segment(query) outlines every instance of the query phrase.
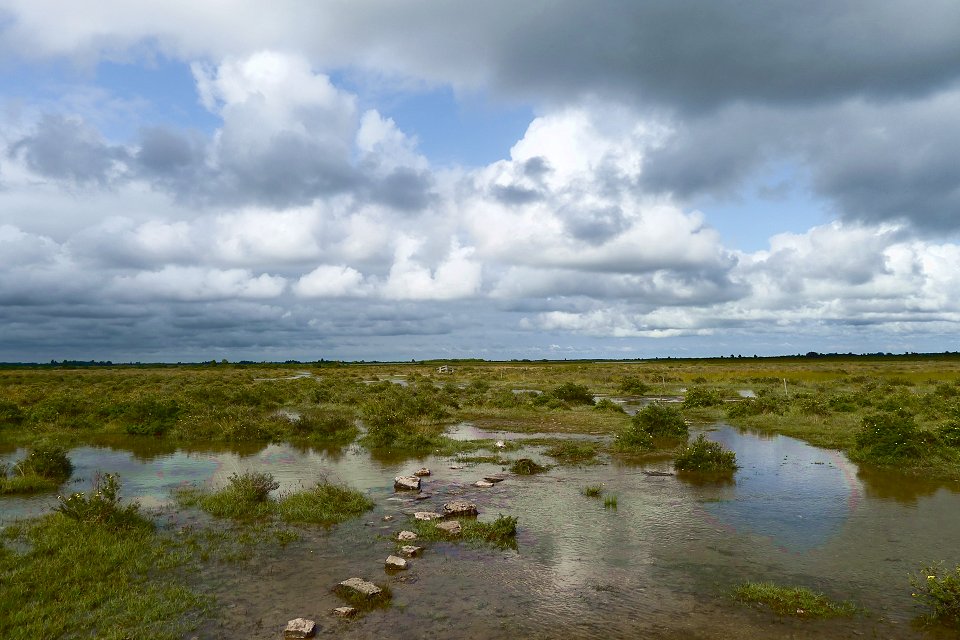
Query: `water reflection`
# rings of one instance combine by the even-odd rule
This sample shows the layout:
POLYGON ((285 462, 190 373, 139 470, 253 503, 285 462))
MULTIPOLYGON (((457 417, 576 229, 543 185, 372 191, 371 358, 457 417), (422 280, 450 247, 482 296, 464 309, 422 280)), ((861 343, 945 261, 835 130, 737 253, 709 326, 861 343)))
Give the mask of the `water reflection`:
POLYGON ((915 504, 920 498, 930 497, 941 490, 954 493, 960 493, 960 485, 957 481, 939 480, 933 480, 913 477, 905 478, 899 475, 872 468, 860 468, 857 472, 857 477, 863 484, 866 496, 870 498, 893 500, 899 503, 909 505, 915 504))
POLYGON ((838 452, 815 448, 801 441, 783 436, 760 437, 751 433, 743 433, 725 425, 708 433, 708 438, 736 452, 739 466, 734 488, 724 487, 704 490, 704 509, 719 522, 729 525, 740 531, 756 533, 772 539, 778 546, 793 551, 805 551, 822 546, 839 532, 857 503, 862 492, 855 476, 855 467, 838 452))

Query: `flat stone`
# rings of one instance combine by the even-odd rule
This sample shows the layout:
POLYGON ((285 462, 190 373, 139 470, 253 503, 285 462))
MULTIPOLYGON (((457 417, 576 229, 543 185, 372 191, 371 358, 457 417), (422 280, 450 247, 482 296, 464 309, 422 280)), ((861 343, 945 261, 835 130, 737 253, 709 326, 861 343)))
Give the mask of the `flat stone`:
POLYGON ((480 480, 474 483, 473 482, 473 486, 481 488, 489 488, 494 486, 494 483, 484 480, 480 480))
POLYGON ((400 541, 411 541, 415 540, 419 537, 415 532, 405 530, 398 533, 397 539, 400 541))
POLYGON ((399 476, 395 478, 394 485, 394 490, 399 490, 420 491, 420 478, 416 476, 399 476))
POLYGON ((393 555, 391 555, 386 558, 385 562, 386 568, 391 569, 406 569, 408 565, 407 561, 403 558, 393 555))
POLYGON ((382 593, 382 589, 375 584, 358 577, 354 577, 341 582, 339 586, 353 591, 356 593, 369 598, 377 596, 382 593))
POLYGON ((423 551, 422 547, 411 545, 405 545, 401 547, 400 552, 403 555, 407 557, 414 557, 418 555, 423 551))
POLYGON ((641 472, 646 476, 659 477, 665 477, 672 476, 675 474, 670 472, 656 471, 645 470, 641 472))
POLYGON ((505 479, 503 476, 495 475, 488 476, 484 476, 483 479, 484 481, 492 483, 497 483, 501 482, 505 479))
POLYGON ((443 513, 445 517, 460 516, 474 516, 478 514, 477 506, 473 503, 465 500, 454 500, 443 505, 443 513))
POLYGON ((394 520, 394 516, 392 515, 384 515, 382 519, 384 522, 388 522, 394 520))
POLYGON ((465 468, 465 466, 463 465, 451 465, 449 468, 449 469, 454 470, 461 470, 465 468))
POLYGON ((436 528, 443 531, 449 535, 458 535, 462 532, 462 528, 459 522, 455 520, 447 521, 438 524, 436 528))
POLYGON ((415 512, 414 515, 415 519, 425 521, 429 521, 437 519, 441 519, 444 517, 442 514, 434 512, 415 512))
POLYGON ((346 606, 338 607, 333 610, 334 614, 339 617, 343 618, 347 618, 351 617, 355 615, 357 611, 354 607, 346 606))
POLYGON ((418 477, 423 477, 430 476, 431 472, 429 468, 424 467, 414 472, 414 475, 418 477))
POLYGON ((431 498, 433 496, 430 494, 426 494, 422 493, 417 495, 414 499, 418 501, 426 500, 431 498))
POLYGON ((288 622, 284 632, 284 639, 297 639, 310 638, 314 636, 316 629, 315 621, 302 618, 297 618, 288 622))

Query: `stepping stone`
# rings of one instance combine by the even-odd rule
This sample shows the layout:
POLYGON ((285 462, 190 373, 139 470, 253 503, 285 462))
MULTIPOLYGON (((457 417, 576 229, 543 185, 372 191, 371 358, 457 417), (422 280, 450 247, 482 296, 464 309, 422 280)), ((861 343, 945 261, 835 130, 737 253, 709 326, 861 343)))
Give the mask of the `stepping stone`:
POLYGON ((357 611, 354 607, 346 606, 338 607, 333 610, 334 614, 339 617, 343 618, 347 618, 351 617, 355 615, 357 611))
POLYGON ((420 491, 420 478, 416 476, 399 476, 395 478, 394 485, 394 490, 399 490, 420 491))
POLYGON ((416 540, 419 536, 414 532, 405 530, 400 532, 397 537, 398 540, 403 542, 416 540))
POLYGON ((489 476, 483 476, 483 480, 490 483, 497 483, 502 482, 505 478, 502 476, 494 475, 489 476))
POLYGON ((411 545, 403 545, 400 550, 401 554, 407 557, 414 557, 418 555, 423 551, 422 547, 411 545))
POLYGON ((481 488, 489 488, 494 486, 494 483, 484 480, 480 480, 474 483, 473 482, 473 486, 481 488))
POLYGON ((478 514, 477 506, 473 503, 465 500, 454 500, 443 505, 443 513, 445 517, 464 516, 474 516, 478 514))
POLYGON ((284 639, 299 639, 310 638, 315 635, 316 625, 314 621, 301 618, 297 618, 288 622, 284 632, 284 639))
POLYGON ((397 556, 391 555, 386 558, 385 563, 387 569, 407 569, 408 564, 407 560, 397 556))
POLYGON ((338 586, 365 597, 370 598, 381 595, 382 589, 375 584, 358 577, 354 577, 341 582, 338 586))
POLYGON ((425 521, 429 521, 438 519, 442 519, 444 517, 442 514, 434 512, 415 512, 414 515, 415 519, 425 521))
POLYGON ((437 529, 441 530, 450 535, 454 536, 461 534, 462 528, 459 522, 455 520, 450 521, 446 521, 438 524, 437 529))
POLYGON ((465 466, 463 465, 451 465, 449 468, 449 469, 454 470, 461 470, 465 468, 465 466))
POLYGON ((431 472, 429 468, 424 467, 414 472, 414 475, 418 477, 423 477, 430 476, 431 472))

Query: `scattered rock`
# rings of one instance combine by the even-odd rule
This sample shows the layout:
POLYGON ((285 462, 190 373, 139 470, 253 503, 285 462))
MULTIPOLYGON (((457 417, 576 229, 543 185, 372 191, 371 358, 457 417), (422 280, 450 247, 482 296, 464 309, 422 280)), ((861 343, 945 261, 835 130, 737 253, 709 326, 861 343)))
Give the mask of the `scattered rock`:
POLYGON ((424 467, 420 469, 415 472, 414 473, 415 476, 422 477, 430 476, 431 472, 429 468, 424 467))
POLYGON ((490 483, 497 483, 502 482, 505 478, 499 475, 492 475, 488 476, 483 476, 483 480, 490 483))
POLYGON ((394 516, 392 515, 384 515, 382 519, 384 522, 388 522, 394 520, 394 516))
POLYGON ((494 483, 484 480, 480 480, 476 482, 472 485, 481 488, 489 488, 494 486, 494 483))
POLYGON ((375 584, 358 577, 354 577, 341 582, 339 586, 347 590, 368 598, 376 597, 382 594, 382 589, 375 584))
POLYGON ((393 555, 391 555, 386 558, 385 562, 386 568, 391 569, 406 569, 408 565, 407 561, 403 558, 393 555))
POLYGON ((462 528, 459 522, 455 520, 447 521, 438 524, 436 528, 443 531, 449 535, 458 535, 462 532, 462 528))
POLYGON ((297 618, 288 622, 284 632, 284 639, 299 639, 310 638, 314 636, 316 629, 315 621, 302 618, 297 618))
POLYGON ((414 557, 418 555, 423 551, 422 547, 411 545, 405 545, 401 547, 400 551, 404 556, 409 557, 414 557))
POLYGON ((454 470, 461 470, 465 468, 465 466, 463 465, 451 465, 449 468, 449 469, 454 470))
POLYGON ((405 530, 398 533, 397 539, 404 542, 416 540, 418 537, 415 532, 405 530))
POLYGON ((424 521, 428 521, 443 518, 443 515, 435 512, 415 512, 414 515, 415 519, 424 521))
POLYGON ((339 617, 343 618, 347 618, 351 617, 355 615, 357 611, 354 607, 348 606, 344 606, 342 607, 338 607, 333 610, 334 614, 339 617))
POLYGON ((420 478, 416 476, 399 476, 395 478, 394 485, 394 490, 401 490, 420 491, 420 478))
POLYGON ((477 506, 473 503, 465 500, 454 500, 443 505, 443 513, 445 517, 464 516, 474 516, 478 514, 477 506))
POLYGON ((660 477, 670 476, 674 476, 674 473, 669 472, 644 470, 642 473, 647 476, 660 477))
POLYGON ((495 447, 498 448, 505 448, 505 443, 503 440, 499 440, 495 442, 495 447))
POLYGON ((423 500, 427 500, 433 496, 430 494, 422 494, 422 493, 415 496, 415 500, 419 501, 423 500))

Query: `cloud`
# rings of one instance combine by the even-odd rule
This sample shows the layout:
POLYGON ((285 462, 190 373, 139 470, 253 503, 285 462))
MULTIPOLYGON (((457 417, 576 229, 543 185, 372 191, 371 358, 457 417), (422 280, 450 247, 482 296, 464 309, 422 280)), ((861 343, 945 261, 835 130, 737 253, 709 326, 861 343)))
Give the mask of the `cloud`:
POLYGON ((130 276, 118 276, 112 282, 112 292, 123 299, 171 300, 180 301, 203 301, 233 299, 266 299, 278 297, 285 290, 286 282, 283 278, 264 274, 255 277, 249 270, 237 269, 206 269, 198 267, 183 267, 169 266, 157 271, 142 271, 130 276))
POLYGON ((368 286, 364 281, 363 275, 357 270, 347 266, 321 265, 309 273, 302 276, 292 287, 295 294, 304 298, 327 298, 350 297, 362 297, 368 293, 368 286))

